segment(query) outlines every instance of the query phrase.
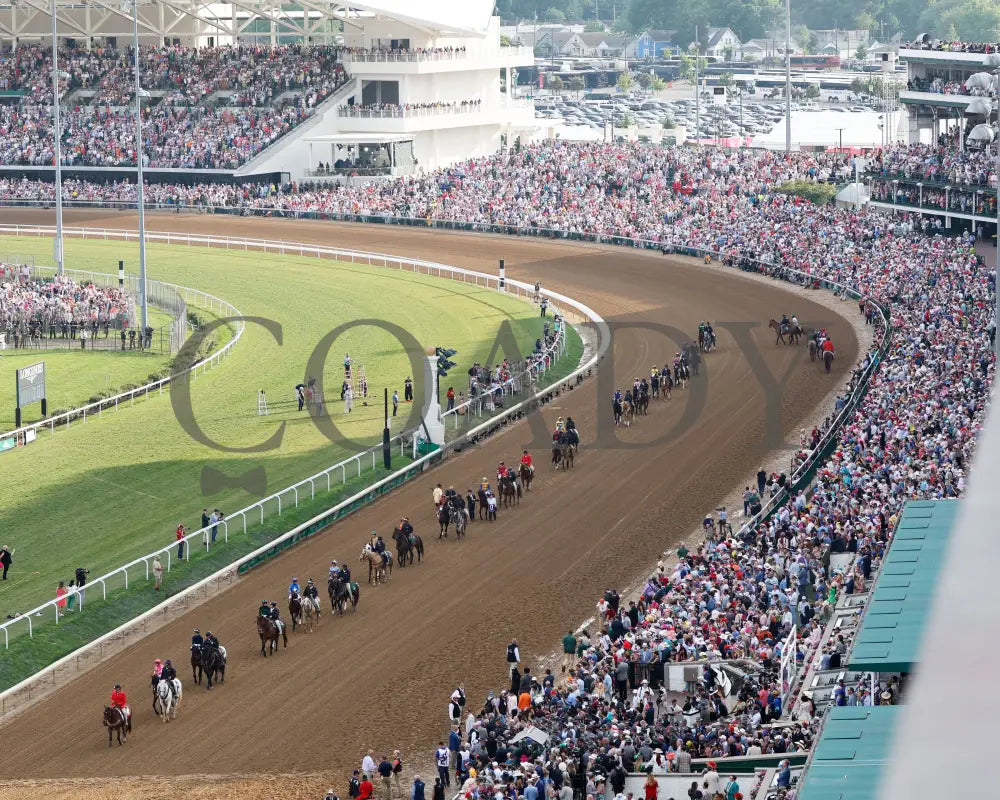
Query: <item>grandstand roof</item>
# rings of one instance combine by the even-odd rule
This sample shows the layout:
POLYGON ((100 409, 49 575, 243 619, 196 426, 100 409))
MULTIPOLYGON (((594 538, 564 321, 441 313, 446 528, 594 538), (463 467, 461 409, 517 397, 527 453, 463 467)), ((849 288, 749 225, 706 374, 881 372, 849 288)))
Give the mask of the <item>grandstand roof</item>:
POLYGON ((350 0, 350 2, 336 4, 368 12, 441 33, 463 33, 475 35, 485 34, 495 4, 493 0, 424 0, 420 2, 412 0, 350 0))
POLYGON ((883 770, 890 756, 893 739, 902 711, 901 706, 882 706, 868 707, 833 707, 814 751, 813 758, 799 791, 798 800, 872 800, 877 797, 883 770))
POLYGON ((885 672, 910 672, 918 659, 918 655, 960 505, 958 500, 912 501, 906 504, 881 570, 876 580, 870 601, 848 662, 849 669, 885 672))

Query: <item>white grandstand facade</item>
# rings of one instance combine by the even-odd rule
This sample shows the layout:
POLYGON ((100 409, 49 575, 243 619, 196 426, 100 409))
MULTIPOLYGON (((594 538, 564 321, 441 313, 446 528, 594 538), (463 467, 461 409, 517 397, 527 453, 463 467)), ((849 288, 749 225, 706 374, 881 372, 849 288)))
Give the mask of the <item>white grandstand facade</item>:
POLYGON ((196 48, 300 44, 336 46, 349 80, 317 106, 309 119, 234 170, 237 176, 282 173, 292 179, 327 182, 417 174, 468 158, 489 154, 521 137, 528 140, 541 132, 531 100, 516 97, 517 68, 533 64, 532 48, 501 46, 499 17, 493 17, 493 0, 381 0, 344 3, 305 0, 294 4, 257 0, 220 4, 186 0, 139 0, 137 10, 131 1, 9 0, 0 6, 0 46, 6 53, 29 44, 51 44, 51 10, 55 8, 59 46, 129 49, 132 42, 133 14, 137 12, 140 47, 184 46, 196 48))

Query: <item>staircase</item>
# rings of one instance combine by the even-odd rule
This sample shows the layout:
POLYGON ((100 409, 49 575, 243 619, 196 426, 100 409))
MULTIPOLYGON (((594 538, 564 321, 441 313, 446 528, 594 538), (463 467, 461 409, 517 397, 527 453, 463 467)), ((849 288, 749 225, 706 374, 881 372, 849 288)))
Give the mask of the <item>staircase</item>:
POLYGON ((296 165, 299 171, 299 175, 293 174, 293 180, 302 176, 309 162, 308 148, 303 138, 318 127, 333 126, 332 130, 336 130, 337 109, 361 91, 360 81, 352 77, 336 91, 321 102, 307 120, 290 132, 266 148, 237 170, 235 176, 242 176, 271 172, 288 172, 290 165, 296 165))

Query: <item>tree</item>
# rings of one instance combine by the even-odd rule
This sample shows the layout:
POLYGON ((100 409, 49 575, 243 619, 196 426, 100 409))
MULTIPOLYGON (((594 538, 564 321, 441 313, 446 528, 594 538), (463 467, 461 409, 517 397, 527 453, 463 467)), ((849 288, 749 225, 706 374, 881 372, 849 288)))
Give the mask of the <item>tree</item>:
POLYGON ((555 75, 546 81, 547 88, 556 93, 561 92, 564 88, 564 81, 560 76, 555 75))
POLYGON ((855 55, 858 61, 863 61, 867 58, 868 52, 866 45, 862 43, 858 45, 856 50, 855 55))
POLYGON ((726 72, 720 73, 718 80, 720 85, 728 89, 732 87, 735 83, 735 78, 732 72, 726 72))
POLYGON ((598 20, 592 20, 587 22, 585 26, 585 32, 599 32, 603 33, 607 30, 604 24, 598 20))
POLYGON ((993 0, 939 0, 929 4, 920 18, 922 26, 931 21, 935 24, 924 29, 957 31, 957 39, 969 41, 995 41, 1000 39, 1000 5, 993 0))
POLYGON ((566 15, 561 9, 554 7, 550 7, 545 13, 545 19, 548 21, 558 23, 565 23, 566 19, 566 15))
POLYGON ((807 98, 812 99, 817 99, 821 96, 820 89, 818 85, 814 83, 809 83, 806 89, 805 93, 807 98))
POLYGON ((620 91, 627 94, 633 87, 635 82, 631 73, 626 71, 620 74, 617 81, 617 86, 620 91))
POLYGON ((652 82, 652 75, 645 71, 638 73, 637 81, 639 86, 644 90, 648 90, 652 82))
POLYGON ((728 63, 732 61, 734 53, 734 48, 730 45, 728 45, 723 48, 724 61, 728 63))
POLYGON ((658 92, 664 90, 666 87, 666 83, 663 79, 656 75, 653 75, 650 84, 649 88, 651 92, 658 92))
POLYGON ((583 78, 579 75, 575 75, 568 81, 568 89, 577 93, 578 96, 586 87, 586 84, 583 78))
MULTIPOLYGON (((804 52, 808 52, 809 39, 811 34, 807 26, 800 24, 792 27, 791 36, 793 42, 803 49, 804 52)), ((784 42, 782 39, 781 47, 784 48, 784 42)))
POLYGON ((944 37, 945 40, 950 42, 959 41, 959 34, 954 22, 950 22, 945 32, 944 37))
POLYGON ((501 35, 500 39, 500 43, 502 47, 509 47, 513 46, 513 43, 509 36, 501 35))
POLYGON ((676 127, 676 123, 673 117, 667 112, 663 117, 661 121, 661 126, 665 129, 672 129, 676 127))
POLYGON ((789 181, 783 184, 777 189, 778 193, 800 197, 818 205, 825 205, 831 202, 835 196, 837 191, 836 186, 832 184, 799 180, 801 181, 789 181))
MULTIPOLYGON (((679 74, 681 78, 685 80, 694 81, 696 74, 696 62, 694 57, 682 53, 680 57, 680 65, 679 74)), ((703 75, 708 63, 706 58, 702 57, 697 57, 697 67, 703 75)))

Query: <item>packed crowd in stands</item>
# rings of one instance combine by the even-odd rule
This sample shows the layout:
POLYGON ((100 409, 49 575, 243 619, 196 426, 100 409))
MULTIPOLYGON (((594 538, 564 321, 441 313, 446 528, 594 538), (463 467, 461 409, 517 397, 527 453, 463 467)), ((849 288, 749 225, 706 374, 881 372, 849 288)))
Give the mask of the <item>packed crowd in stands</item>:
POLYGON ((29 336, 55 338, 75 337, 77 330, 89 330, 94 336, 100 328, 107 335, 108 330, 127 327, 130 316, 129 298, 119 289, 78 283, 63 275, 42 279, 32 278, 27 267, 0 264, 0 331, 8 345, 16 346, 18 341, 29 336))
MULTIPOLYGON (((375 185, 319 189, 290 186, 150 186, 151 200, 186 205, 218 203, 247 213, 304 212, 426 219, 552 231, 549 235, 643 238, 667 252, 709 251, 728 264, 785 278, 791 268, 810 276, 806 282, 837 281, 863 293, 859 311, 882 331, 873 300, 885 306, 892 320, 887 352, 856 410, 848 416, 810 491, 800 490, 765 523, 709 527, 706 541, 659 565, 634 603, 603 599, 600 623, 572 644, 567 674, 556 679, 513 671, 507 693, 494 693, 482 715, 456 736, 484 765, 469 789, 493 793, 499 769, 532 769, 531 755, 506 745, 508 735, 529 721, 554 736, 557 754, 542 771, 560 783, 566 771, 584 788, 611 780, 620 763, 664 769, 689 765, 692 757, 716 758, 743 753, 787 753, 808 748, 815 731, 810 702, 785 707, 778 667, 783 655, 801 663, 840 664, 851 644, 849 633, 824 641, 823 629, 840 596, 869 589, 906 500, 961 496, 994 373, 992 310, 997 276, 985 267, 968 236, 926 236, 878 209, 823 207, 772 190, 784 181, 850 175, 851 161, 843 155, 659 148, 651 145, 552 141, 466 162, 422 177, 375 185), (748 677, 734 697, 726 698, 722 677, 711 668, 682 696, 658 695, 646 681, 658 664, 740 658, 748 677), (826 567, 829 553, 851 554, 841 572, 826 567), (788 727, 767 725, 793 709, 796 723, 788 727)), ((973 177, 988 166, 971 156, 924 148, 899 148, 883 156, 883 167, 936 175, 973 177)), ((63 190, 116 202, 135 195, 130 184, 99 186, 67 183, 63 190)), ((17 181, 2 187, 10 197, 51 193, 52 186, 17 181)), ((835 409, 839 411, 861 378, 858 365, 835 409)), ((881 691, 867 697, 862 689, 853 702, 882 703, 881 691)), ((711 768, 700 780, 719 783, 711 768)), ((816 447, 815 435, 802 443, 805 450, 816 447)))
MULTIPOLYGON (((347 79, 332 47, 279 46, 275 47, 246 46, 196 49, 183 47, 140 48, 143 90, 151 93, 144 120, 144 163, 150 167, 235 169, 311 115, 316 106, 347 79)), ((69 101, 61 116, 63 164, 71 166, 123 166, 135 164, 135 125, 130 104, 134 101, 131 52, 100 48, 89 51, 73 48, 61 53, 60 68, 68 74, 61 89, 64 102, 69 101)), ((5 164, 48 165, 54 160, 51 113, 51 88, 47 76, 51 61, 48 49, 33 44, 0 55, 0 88, 26 92, 20 103, 0 106, 0 158, 5 164)))
POLYGON ((990 186, 996 183, 996 157, 985 150, 967 148, 963 151, 948 146, 920 144, 898 144, 876 152, 868 165, 869 171, 889 179, 906 179, 939 183, 966 184, 976 186, 990 186))
POLYGON ((982 194, 973 190, 951 189, 947 193, 942 189, 931 186, 919 187, 911 183, 901 183, 894 186, 890 180, 872 182, 871 197, 875 200, 886 202, 945 210, 968 214, 978 214, 993 217, 996 213, 996 196, 992 194, 982 194))
POLYGON ((373 61, 398 59, 403 60, 430 60, 459 57, 464 56, 467 48, 463 47, 423 48, 378 48, 344 47, 340 48, 340 53, 345 56, 345 60, 373 61))
POLYGON ((980 96, 985 97, 991 96, 991 91, 986 88, 974 87, 966 87, 965 83, 960 81, 950 81, 937 76, 930 80, 918 77, 908 80, 908 90, 940 94, 980 96))

